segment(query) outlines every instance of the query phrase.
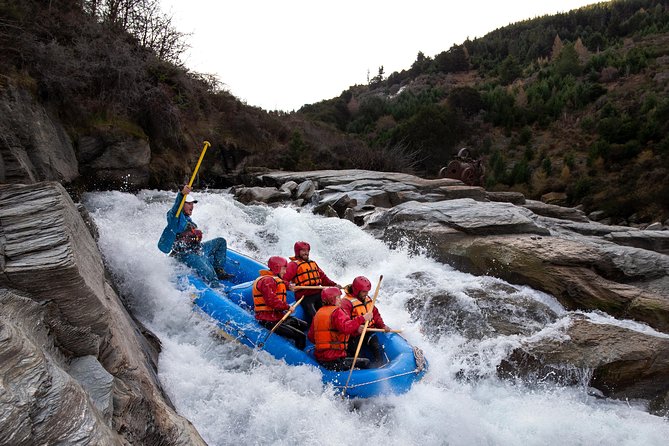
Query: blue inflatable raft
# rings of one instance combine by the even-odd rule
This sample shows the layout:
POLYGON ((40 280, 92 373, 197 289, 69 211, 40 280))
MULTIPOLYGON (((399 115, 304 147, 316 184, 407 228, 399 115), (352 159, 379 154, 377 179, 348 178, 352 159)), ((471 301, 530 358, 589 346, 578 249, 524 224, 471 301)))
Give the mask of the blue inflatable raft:
MULTIPOLYGON (((226 338, 233 339, 253 349, 261 347, 275 357, 293 365, 309 364, 321 370, 323 382, 331 384, 337 391, 343 391, 350 371, 334 372, 320 366, 313 356, 313 345, 308 341, 304 351, 297 349, 292 342, 275 333, 267 338, 269 331, 255 321, 253 312, 252 283, 266 266, 250 258, 232 250, 228 250, 226 266, 226 271, 233 276, 230 280, 221 281, 221 288, 211 288, 200 278, 192 274, 186 277, 193 289, 194 301, 197 308, 214 319, 226 338)), ((389 393, 400 393, 407 392, 415 381, 419 381, 426 372, 427 364, 420 349, 412 346, 399 334, 378 332, 376 335, 384 349, 387 362, 378 368, 364 369, 353 369, 345 394, 350 397, 366 398, 389 393)), ((296 317, 302 317, 302 310, 299 306, 292 315, 296 317)), ((293 293, 289 291, 288 300, 291 304, 295 301, 293 293)), ((361 356, 365 356, 367 352, 362 351, 361 356)))

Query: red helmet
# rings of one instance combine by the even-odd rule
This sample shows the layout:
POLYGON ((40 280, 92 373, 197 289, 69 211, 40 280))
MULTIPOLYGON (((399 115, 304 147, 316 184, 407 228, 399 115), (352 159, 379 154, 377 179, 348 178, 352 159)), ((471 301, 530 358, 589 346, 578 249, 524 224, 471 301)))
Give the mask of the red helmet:
POLYGON ((267 263, 270 270, 275 274, 279 274, 281 270, 281 268, 288 265, 288 263, 286 259, 282 257, 278 256, 273 256, 269 258, 268 263, 267 263))
POLYGON ((357 297, 361 291, 371 291, 371 283, 365 276, 359 276, 354 279, 351 287, 353 295, 357 297))
POLYGON ((302 241, 299 241, 294 244, 294 250, 295 256, 299 256, 301 250, 305 250, 310 251, 310 244, 306 242, 302 241))
POLYGON ((334 305, 336 302, 336 298, 341 295, 341 290, 336 287, 329 287, 322 290, 321 294, 321 298, 324 305, 334 305))

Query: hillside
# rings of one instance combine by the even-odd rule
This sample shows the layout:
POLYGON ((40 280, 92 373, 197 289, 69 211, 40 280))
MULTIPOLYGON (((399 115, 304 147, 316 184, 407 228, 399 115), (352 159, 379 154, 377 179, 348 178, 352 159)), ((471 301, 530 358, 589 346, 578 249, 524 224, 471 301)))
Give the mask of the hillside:
MULTIPOLYGON (((241 102, 223 88, 223 80, 187 70, 178 60, 186 38, 171 27, 170 19, 157 11, 158 0, 93 1, 63 0, 44 1, 0 2, 0 104, 13 111, 18 97, 31 103, 26 108, 43 107, 50 119, 61 127, 76 157, 78 176, 65 182, 75 189, 173 187, 188 176, 205 138, 213 144, 199 177, 201 184, 222 187, 247 180, 246 172, 265 168, 295 170, 354 168, 410 172, 432 178, 463 146, 484 160, 487 172, 484 186, 490 190, 514 190, 536 199, 548 193, 564 194, 560 202, 571 206, 582 205, 587 212, 601 210, 616 223, 647 223, 669 219, 669 98, 669 8, 667 1, 649 0, 614 1, 509 25, 430 57, 420 53, 408 69, 385 76, 381 67, 367 85, 351 86, 338 97, 305 106, 294 114, 268 112, 241 102)), ((31 157, 33 128, 28 117, 16 115, 0 117, 0 149, 4 166, 26 164, 14 153, 19 146, 31 157)), ((10 177, 4 181, 23 181, 21 174, 10 177)))
POLYGON ((414 169, 423 175, 434 176, 464 145, 486 161, 486 188, 493 190, 517 190, 534 199, 551 192, 567 194, 561 204, 583 205, 586 211, 601 210, 615 222, 628 223, 650 222, 669 217, 669 183, 665 180, 669 171, 669 101, 667 97, 669 74, 669 13, 666 2, 638 0, 602 3, 563 14, 524 21, 494 31, 481 38, 458 45, 431 58, 419 53, 411 68, 384 76, 382 71, 366 86, 355 86, 332 99, 303 107, 300 111, 317 120, 327 122, 348 133, 357 135, 377 149, 401 146, 405 153, 412 154, 414 169))

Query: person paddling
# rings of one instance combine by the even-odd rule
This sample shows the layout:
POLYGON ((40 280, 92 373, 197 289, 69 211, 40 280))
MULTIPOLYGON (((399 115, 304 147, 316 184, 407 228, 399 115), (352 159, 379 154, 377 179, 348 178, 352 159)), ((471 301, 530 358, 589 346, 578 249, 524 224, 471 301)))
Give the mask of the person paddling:
MULTIPOLYGON (((309 258, 310 250, 309 242, 299 241, 294 244, 294 257, 290 257, 291 261, 288 266, 284 279, 287 282, 293 282, 296 287, 301 286, 330 286, 341 288, 341 286, 329 278, 318 265, 317 263, 309 258)), ((295 291, 295 297, 297 301, 304 296, 301 305, 304 311, 305 321, 310 324, 315 314, 322 304, 321 299, 321 289, 317 290, 299 290, 295 291)))
MULTIPOLYGON (((342 301, 340 289, 335 287, 324 288, 321 294, 322 298, 322 306, 317 312, 309 329, 308 338, 315 344, 314 355, 317 361, 324 367, 331 370, 342 371, 351 369, 354 358, 347 356, 347 347, 350 335, 356 333, 368 321, 372 319, 372 312, 366 313, 351 319, 340 307, 342 301)), ((369 368, 369 358, 358 358, 355 364, 357 368, 369 368)))
MULTIPOLYGON (((266 328, 272 330, 290 308, 286 301, 287 286, 283 279, 288 263, 284 257, 273 256, 268 259, 268 270, 261 270, 260 275, 254 282, 252 287, 254 303, 255 317, 258 322, 266 328)), ((305 332, 309 326, 306 322, 290 315, 275 329, 276 333, 293 340, 297 348, 304 350, 306 343, 305 332)))
POLYGON ((211 286, 218 287, 218 281, 230 277, 225 273, 224 266, 226 261, 227 243, 223 237, 218 237, 202 243, 203 234, 191 217, 195 205, 198 201, 191 194, 191 186, 185 185, 182 190, 178 192, 173 207, 166 213, 167 225, 164 229, 158 245, 160 250, 173 256, 181 262, 192 268, 211 286), (176 216, 184 196, 185 198, 182 211, 176 216))
MULTIPOLYGON (((352 318, 370 312, 372 313, 372 319, 368 325, 368 328, 372 328, 381 329, 387 332, 391 330, 384 322, 377 307, 373 305, 372 298, 368 295, 371 288, 371 283, 367 277, 359 276, 354 279, 352 283, 344 287, 345 297, 342 301, 341 309, 352 318)), ((373 366, 378 366, 382 364, 384 358, 383 349, 375 333, 371 333, 367 331, 363 342, 368 346, 374 358, 373 366)), ((348 355, 354 355, 359 339, 360 332, 351 336, 348 347, 348 355)))

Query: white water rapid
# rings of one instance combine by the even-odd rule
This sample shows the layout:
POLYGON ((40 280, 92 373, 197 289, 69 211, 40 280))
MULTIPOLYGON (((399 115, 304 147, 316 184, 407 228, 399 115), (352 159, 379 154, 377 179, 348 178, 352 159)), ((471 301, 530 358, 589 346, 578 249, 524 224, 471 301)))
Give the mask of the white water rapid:
MULTIPOLYGON (((430 366, 425 378, 404 395, 392 395, 356 402, 344 401, 321 383, 320 374, 315 368, 289 366, 262 353, 259 364, 252 362, 252 351, 212 335, 214 324, 193 312, 188 292, 178 291, 173 281, 181 266, 155 246, 165 224, 165 215, 176 195, 165 191, 143 191, 135 195, 121 192, 86 193, 83 201, 98 227, 100 249, 121 290, 126 305, 162 342, 158 376, 179 413, 190 420, 210 445, 352 445, 364 444, 413 445, 666 445, 669 438, 669 421, 647 413, 640 403, 595 398, 586 386, 563 386, 539 381, 531 385, 498 379, 495 367, 503 357, 525 337, 556 336, 566 323, 565 312, 553 297, 528 288, 509 285, 497 279, 464 274, 424 256, 391 249, 347 220, 317 216, 285 207, 243 206, 223 192, 194 193, 199 201, 192 215, 207 239, 223 235, 230 247, 264 262, 271 255, 291 256, 293 243, 302 239, 312 244, 311 256, 333 280, 347 284, 357 275, 367 275, 375 286, 381 273, 384 277, 377 303, 385 322, 393 328, 402 328, 405 337, 423 350, 430 366), (532 301, 554 317, 544 324, 519 314, 512 317, 527 326, 527 335, 495 335, 494 330, 474 340, 456 325, 465 317, 477 323, 485 319, 486 309, 473 297, 476 293, 498 295, 495 306, 507 306, 505 299, 532 301), (459 317, 445 314, 443 320, 454 324, 437 330, 428 326, 430 307, 425 304, 434 295, 455 296, 459 317)), ((614 323, 662 336, 645 326, 596 315, 588 315, 599 323, 614 323)))

